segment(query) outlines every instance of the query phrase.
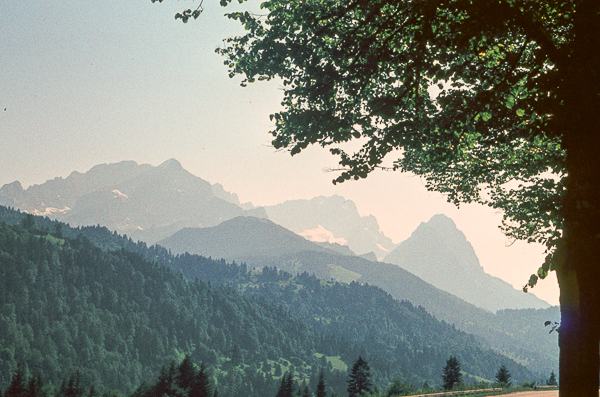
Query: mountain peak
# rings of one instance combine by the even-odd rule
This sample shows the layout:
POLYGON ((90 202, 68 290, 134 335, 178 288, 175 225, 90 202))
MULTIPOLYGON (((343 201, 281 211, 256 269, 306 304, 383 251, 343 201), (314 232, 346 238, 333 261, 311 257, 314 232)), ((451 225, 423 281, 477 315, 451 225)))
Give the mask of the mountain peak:
POLYGON ((24 190, 20 182, 18 181, 14 181, 14 182, 7 184, 3 185, 5 186, 0 187, 0 190, 4 190, 12 192, 20 192, 24 191, 24 190))
POLYGON ((4 205, 13 206, 20 200, 24 197, 25 191, 19 181, 16 181, 0 187, 0 204, 4 205))
POLYGON ((443 214, 436 214, 425 224, 436 229, 446 230, 451 229, 458 229, 455 223, 452 219, 447 216, 443 214))
POLYGON ((181 164, 177 159, 172 158, 168 160, 167 160, 155 168, 160 169, 166 169, 179 170, 183 169, 183 168, 181 164))

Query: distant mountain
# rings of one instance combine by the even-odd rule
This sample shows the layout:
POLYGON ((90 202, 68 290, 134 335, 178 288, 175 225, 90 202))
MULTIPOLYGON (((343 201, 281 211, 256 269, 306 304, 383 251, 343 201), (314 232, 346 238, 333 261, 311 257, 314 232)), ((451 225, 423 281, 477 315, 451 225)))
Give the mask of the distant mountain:
MULTIPOLYGON (((291 231, 268 220, 249 217, 238 217, 211 228, 186 228, 163 240, 158 243, 176 253, 187 252, 217 258, 246 262, 252 266, 273 266, 294 273, 306 271, 324 279, 334 278, 340 281, 349 282, 354 280, 378 285, 399 299, 406 299, 425 308, 437 317, 458 324, 472 317, 469 313, 473 311, 472 305, 492 311, 503 309, 547 308, 551 305, 530 294, 515 289, 507 283, 484 272, 472 247, 462 232, 457 229, 453 221, 442 215, 432 217, 430 222, 422 225, 414 232, 412 237, 395 250, 394 254, 400 254, 403 246, 411 255, 408 263, 419 266, 408 267, 400 266, 404 271, 386 263, 375 263, 367 253, 365 258, 356 257, 353 252, 338 244, 306 241, 291 231), (431 285, 461 299, 433 291, 431 285), (419 262, 412 258, 420 258, 419 262)), ((396 256, 390 254, 388 262, 394 263, 396 256)))
POLYGON ((213 227, 203 228, 185 228, 157 243, 175 253, 182 254, 186 252, 229 261, 245 262, 255 267, 273 266, 293 274, 307 272, 323 279, 333 278, 343 282, 358 281, 380 286, 393 295, 396 299, 407 300, 424 307, 433 314, 452 322, 459 321, 451 313, 459 313, 459 317, 477 308, 445 292, 439 290, 413 274, 394 265, 374 262, 355 256, 349 256, 306 240, 291 231, 268 220, 251 217, 237 217, 213 227))
POLYGON ((311 200, 295 200, 263 208, 256 208, 250 203, 241 203, 237 194, 226 191, 219 183, 212 184, 186 171, 177 160, 171 159, 156 167, 146 164, 139 165, 132 161, 98 165, 84 173, 74 172, 66 178, 57 177, 44 183, 24 189, 18 181, 0 187, 0 204, 38 215, 42 215, 75 225, 92 225, 99 224, 152 244, 186 227, 210 227, 238 216, 251 216, 269 219, 311 241, 323 244, 346 255, 373 255, 377 258, 383 258, 396 246, 380 230, 376 219, 372 216, 360 216, 353 202, 340 196, 318 197, 311 200))
POLYGON ((443 215, 435 215, 429 222, 421 224, 413 233, 410 238, 403 242, 385 258, 385 261, 399 266, 438 288, 448 292, 470 303, 494 312, 501 309, 548 308, 549 304, 532 294, 526 294, 500 279, 485 273, 471 245, 466 239, 465 235, 459 230, 451 219, 443 215))
POLYGON ((328 197, 319 196, 310 200, 293 200, 264 208, 270 220, 312 241, 334 243, 348 246, 350 250, 359 255, 366 254, 373 252, 377 258, 382 258, 395 248, 395 244, 387 237, 382 232, 375 217, 371 215, 367 216, 360 216, 354 203, 338 195, 328 197))
POLYGON ((67 178, 56 178, 40 185, 34 185, 25 190, 18 182, 3 186, 0 190, 0 204, 38 215, 43 215, 75 225, 92 225, 99 224, 149 243, 154 243, 184 227, 199 226, 214 226, 225 220, 242 215, 266 216, 263 210, 254 208, 250 205, 242 205, 236 195, 225 191, 220 184, 212 185, 186 171, 177 160, 171 159, 156 167, 138 164, 132 161, 96 166, 84 174, 74 172, 67 178))
POLYGON ((240 216, 223 222, 216 226, 204 228, 184 228, 157 243, 175 253, 188 253, 201 255, 218 259, 222 258, 231 261, 242 261, 259 266, 266 260, 273 258, 305 251, 312 251, 338 254, 332 250, 307 240, 288 230, 266 219, 253 217, 244 217, 240 216))
POLYGON ((24 190, 18 181, 0 187, 0 204, 18 209, 36 215, 59 216, 68 212, 76 206, 76 202, 82 197, 97 191, 103 191, 152 169, 150 165, 139 165, 132 161, 125 161, 115 164, 104 164, 95 166, 84 174, 74 171, 66 178, 58 177, 47 181, 43 184, 31 186, 24 190))

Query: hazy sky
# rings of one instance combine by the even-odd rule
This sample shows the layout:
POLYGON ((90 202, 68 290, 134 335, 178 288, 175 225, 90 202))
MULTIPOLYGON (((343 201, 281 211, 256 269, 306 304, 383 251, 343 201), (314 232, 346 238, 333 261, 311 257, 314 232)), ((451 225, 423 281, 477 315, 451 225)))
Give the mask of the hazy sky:
MULTIPOLYGON (((338 194, 354 202, 361 215, 375 215, 384 233, 396 243, 405 240, 418 225, 439 212, 451 217, 473 246, 485 270, 520 289, 543 261, 543 247, 517 242, 511 245, 498 229, 502 215, 482 206, 466 205, 457 209, 437 193, 427 192, 419 177, 379 171, 364 180, 333 186, 331 181, 336 174, 325 170, 336 167, 336 159, 317 146, 293 157, 271 148, 269 131, 273 126, 268 116, 279 109, 283 91, 277 82, 258 83, 242 89, 239 78, 230 79, 221 57, 213 52, 225 38, 241 33, 240 26, 222 16, 228 9, 221 8, 216 0, 205 0, 205 10, 198 21, 184 24, 172 18, 176 12, 196 7, 199 2, 167 0, 162 4, 144 0, 108 0, 100 2, 62 1, 9 1, 0 3, 0 186, 18 180, 26 187, 58 176, 65 177, 75 170, 84 172, 97 164, 130 160, 157 165, 170 158, 177 158, 188 171, 212 183, 220 183, 229 191, 237 193, 241 201, 261 205, 275 204, 286 200, 338 194)), ((552 304, 558 304, 557 279, 553 276, 532 291, 552 304)))

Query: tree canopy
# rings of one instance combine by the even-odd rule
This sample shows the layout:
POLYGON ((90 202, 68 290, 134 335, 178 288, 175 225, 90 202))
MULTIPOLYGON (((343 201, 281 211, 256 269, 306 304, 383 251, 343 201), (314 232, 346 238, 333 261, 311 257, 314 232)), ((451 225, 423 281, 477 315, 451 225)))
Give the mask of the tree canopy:
POLYGON ((247 34, 230 38, 217 51, 223 55, 231 75, 242 74, 245 84, 259 80, 280 79, 284 86, 283 110, 274 114, 273 147, 297 154, 314 143, 339 156, 340 172, 334 183, 363 178, 378 168, 412 172, 425 179, 427 188, 445 193, 453 203, 478 202, 504 211, 503 231, 511 238, 546 244, 548 256, 526 285, 530 287, 556 269, 561 291, 561 395, 597 395, 599 366, 598 362, 600 289, 596 284, 600 274, 600 182, 596 176, 600 163, 600 149, 597 144, 600 125, 600 34, 600 3, 592 0, 506 0, 484 1, 450 0, 375 1, 355 0, 274 0, 261 3, 266 15, 235 11, 227 16, 244 24, 247 34))
POLYGON ((246 82, 276 78, 282 79, 284 87, 283 111, 271 116, 275 123, 273 146, 297 154, 311 144, 319 144, 340 157, 340 173, 334 182, 363 178, 377 168, 410 171, 425 178, 428 188, 444 192, 453 203, 480 202, 505 211, 504 231, 511 237, 541 242, 552 247, 560 233, 560 195, 564 187, 565 153, 558 138, 561 134, 553 116, 561 98, 556 95, 557 63, 565 61, 557 50, 573 35, 567 24, 575 10, 573 2, 546 2, 541 8, 536 1, 520 5, 515 2, 421 1, 381 1, 310 1, 268 1, 261 5, 269 11, 266 17, 240 12, 228 14, 244 24, 249 31, 245 36, 229 38, 225 47, 218 50, 224 56, 232 74, 244 74, 246 82), (362 146, 356 151, 344 144, 351 140, 358 140, 362 146))

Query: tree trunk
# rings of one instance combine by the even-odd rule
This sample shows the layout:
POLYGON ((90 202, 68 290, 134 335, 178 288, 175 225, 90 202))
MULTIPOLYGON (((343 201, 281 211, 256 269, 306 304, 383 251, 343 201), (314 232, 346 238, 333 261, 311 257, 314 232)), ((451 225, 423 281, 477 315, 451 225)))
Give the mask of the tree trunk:
POLYGON ((566 287, 565 282, 573 282, 562 274, 561 279, 561 322, 559 338, 560 354, 559 364, 560 368, 559 397, 597 397, 599 393, 599 373, 600 369, 599 350, 598 313, 598 305, 596 299, 589 299, 589 295, 583 291, 581 287, 571 284, 566 287))
POLYGON ((574 40, 568 58, 561 66, 562 83, 558 93, 563 104, 561 111, 555 115, 558 129, 562 134, 562 143, 567 152, 567 183, 562 206, 564 251, 556 269, 560 287, 561 323, 559 336, 560 356, 559 397, 598 397, 600 364, 599 357, 600 327, 600 144, 600 58, 597 53, 600 46, 600 35, 597 30, 600 25, 600 3, 596 0, 576 0, 576 12, 574 18, 573 30, 574 40))
MULTIPOLYGON (((587 145, 586 149, 573 150, 574 146, 569 145, 568 156, 578 155, 577 161, 570 162, 568 170, 567 187, 563 204, 564 223, 563 232, 564 248, 563 259, 556 268, 560 289, 561 321, 559 338, 560 354, 560 397, 598 397, 599 375, 600 368, 599 357, 600 327, 600 204, 600 146, 587 139, 582 139, 578 146, 587 145), (593 152, 595 159, 589 156, 593 152)), ((600 122, 596 128, 600 128, 600 122)))
POLYGON ((563 204, 564 222, 564 245, 563 259, 556 270, 560 288, 561 322, 559 333, 560 359, 559 364, 560 372, 559 377, 560 397, 597 397, 599 393, 599 378, 600 366, 599 353, 600 331, 600 207, 598 203, 600 199, 600 168, 598 161, 600 157, 600 147, 583 138, 577 146, 583 144, 584 148, 569 151, 567 155, 578 154, 577 159, 569 164, 569 174, 567 182, 567 190, 563 204), (593 153, 596 157, 595 162, 588 156, 593 153))

